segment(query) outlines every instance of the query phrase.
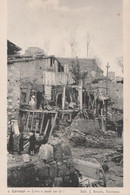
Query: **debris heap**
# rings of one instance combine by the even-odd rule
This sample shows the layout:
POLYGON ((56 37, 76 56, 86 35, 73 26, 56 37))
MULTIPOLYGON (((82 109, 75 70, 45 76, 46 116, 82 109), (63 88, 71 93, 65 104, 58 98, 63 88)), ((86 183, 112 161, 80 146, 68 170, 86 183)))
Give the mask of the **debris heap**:
MULTIPOLYGON (((74 120, 71 126, 66 129, 66 134, 69 140, 70 140, 73 145, 78 146, 82 145, 83 146, 95 148, 110 148, 110 149, 114 147, 114 141, 113 141, 116 137, 116 133, 117 132, 108 130, 110 131, 95 130, 88 129, 82 126, 81 122, 79 121, 83 119, 78 119, 74 120)), ((85 127, 84 123, 83 124, 85 127)))

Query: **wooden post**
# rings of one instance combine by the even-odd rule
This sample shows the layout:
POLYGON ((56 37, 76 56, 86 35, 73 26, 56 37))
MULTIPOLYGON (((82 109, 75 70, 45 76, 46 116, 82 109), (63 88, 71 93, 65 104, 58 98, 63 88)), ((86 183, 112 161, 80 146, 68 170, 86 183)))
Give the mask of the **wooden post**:
POLYGON ((58 94, 56 94, 56 107, 57 105, 58 94))
POLYGON ((26 127, 25 127, 28 132, 29 132, 29 130, 28 125, 30 116, 30 112, 26 114, 29 116, 27 118, 26 127))
MULTIPOLYGON (((107 69, 106 82, 106 98, 108 95, 108 70, 110 67, 109 63, 108 62, 106 67, 107 69)), ((105 127, 107 131, 107 125, 108 111, 108 103, 106 99, 106 127, 105 127)))
POLYGON ((51 136, 55 123, 57 117, 57 113, 56 112, 54 119, 53 118, 53 123, 50 131, 49 138, 51 136))
POLYGON ((80 106, 80 110, 82 110, 82 79, 80 82, 79 88, 78 92, 79 90, 79 96, 80 106))
POLYGON ((33 126, 34 116, 34 111, 33 113, 31 126, 31 130, 33 130, 33 126))
POLYGON ((23 117, 24 130, 25 132, 26 130, 26 114, 24 114, 23 117))
POLYGON ((62 101, 62 108, 64 111, 65 105, 65 86, 63 86, 62 101))
POLYGON ((46 136, 46 134, 50 120, 51 119, 48 119, 44 133, 46 136))
POLYGON ((44 114, 43 112, 41 123, 40 130, 40 135, 42 131, 44 116, 44 114))
POLYGON ((104 116, 102 114, 101 117, 102 128, 103 132, 105 129, 104 116))

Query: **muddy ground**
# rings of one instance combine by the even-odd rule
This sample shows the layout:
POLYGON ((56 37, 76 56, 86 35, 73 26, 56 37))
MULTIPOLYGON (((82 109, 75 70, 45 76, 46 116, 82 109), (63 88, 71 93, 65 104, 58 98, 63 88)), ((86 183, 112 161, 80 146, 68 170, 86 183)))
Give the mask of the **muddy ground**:
MULTIPOLYGON (((113 150, 110 151, 110 149, 103 149, 91 148, 81 147, 83 146, 79 147, 72 147, 71 145, 71 149, 73 156, 73 158, 85 159, 84 160, 89 157, 94 158, 95 158, 100 162, 105 155, 106 153, 113 151, 113 150)), ((109 167, 109 171, 106 173, 107 183, 107 187, 123 187, 123 165, 120 165, 111 161, 106 163, 108 164, 109 167)), ((117 139, 117 140, 114 141, 121 141, 117 139)))
MULTIPOLYGON (((102 163, 105 158, 107 161, 107 165, 109 166, 109 170, 106 172, 107 186, 108 187, 123 187, 123 161, 120 163, 113 162, 110 157, 105 157, 109 154, 116 154, 117 147, 118 148, 123 147, 123 136, 122 138, 118 138, 116 133, 115 132, 115 136, 108 139, 109 138, 104 138, 104 142, 109 142, 110 139, 110 144, 112 144, 112 147, 108 143, 107 145, 105 148, 91 147, 84 146, 80 145, 76 146, 72 141, 69 142, 70 144, 73 157, 74 158, 84 159, 85 160, 87 158, 96 158, 102 165, 102 163)), ((71 126, 72 128, 69 128, 72 130, 76 123, 76 129, 80 130, 79 131, 88 133, 88 135, 85 136, 88 136, 89 134, 90 130, 87 126, 86 120, 84 119, 76 119, 71 126)), ((91 131, 92 135, 98 134, 96 128, 95 130, 91 131)), ((100 133, 98 136, 100 137, 100 133)), ((93 140, 93 137, 92 138, 93 140)))

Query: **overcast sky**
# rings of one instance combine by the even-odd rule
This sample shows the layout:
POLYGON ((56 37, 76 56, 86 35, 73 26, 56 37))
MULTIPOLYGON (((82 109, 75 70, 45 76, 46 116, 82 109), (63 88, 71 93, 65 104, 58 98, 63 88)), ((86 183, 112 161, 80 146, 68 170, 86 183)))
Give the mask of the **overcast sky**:
POLYGON ((87 33, 89 33, 90 40, 89 55, 91 57, 98 56, 101 60, 103 64, 102 69, 105 70, 105 66, 108 61, 111 66, 110 70, 116 71, 117 75, 121 73, 120 69, 115 62, 115 59, 118 57, 123 56, 123 31, 122 0, 8 0, 8 39, 13 42, 24 50, 31 46, 36 46, 45 49, 46 45, 45 42, 49 42, 49 54, 52 54, 56 56, 60 56, 62 49, 62 44, 65 48, 65 57, 71 57, 71 52, 68 39, 69 41, 71 34, 74 34, 77 43, 76 50, 76 55, 79 57, 86 57, 87 55, 86 47, 87 33))

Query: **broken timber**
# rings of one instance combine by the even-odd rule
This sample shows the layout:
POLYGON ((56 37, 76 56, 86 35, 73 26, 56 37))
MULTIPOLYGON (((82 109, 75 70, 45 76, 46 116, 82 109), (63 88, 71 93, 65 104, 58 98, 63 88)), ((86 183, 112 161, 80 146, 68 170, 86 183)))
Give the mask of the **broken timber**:
POLYGON ((57 112, 56 111, 40 110, 34 110, 20 109, 20 116, 22 120, 22 124, 24 132, 24 133, 26 132, 28 133, 34 131, 37 133, 41 134, 42 133, 46 135, 47 133, 49 137, 52 133, 53 129, 54 128, 57 116, 57 112))

